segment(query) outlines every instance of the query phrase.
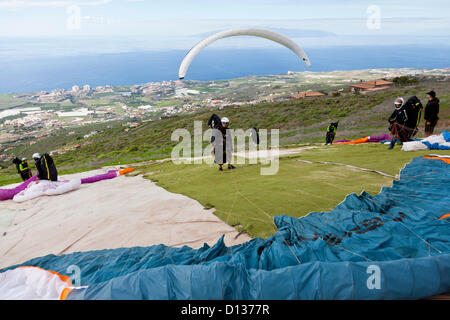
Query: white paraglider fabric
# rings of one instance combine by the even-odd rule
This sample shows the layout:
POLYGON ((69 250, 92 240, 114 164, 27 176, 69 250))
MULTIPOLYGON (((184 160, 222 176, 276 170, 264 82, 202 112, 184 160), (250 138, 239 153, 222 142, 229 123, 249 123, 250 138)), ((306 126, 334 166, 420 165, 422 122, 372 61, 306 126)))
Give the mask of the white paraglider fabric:
POLYGON ((424 150, 428 150, 428 147, 420 141, 411 141, 409 142, 404 142, 402 146, 402 151, 413 151, 424 150))
POLYGON ((22 202, 39 197, 45 195, 59 195, 79 188, 81 184, 81 179, 73 179, 71 180, 61 181, 57 181, 39 180, 31 183, 26 189, 19 193, 14 196, 13 201, 18 202, 22 202))
POLYGON ((0 274, 0 300, 39 300, 43 299, 48 300, 53 300, 64 299, 66 294, 71 290, 71 281, 69 277, 61 275, 57 273, 39 268, 29 266, 31 267, 21 267, 1 273, 0 274))
POLYGON ((292 50, 309 68, 311 65, 308 57, 301 47, 292 40, 280 34, 267 29, 251 28, 243 28, 241 29, 232 29, 214 34, 204 39, 191 48, 184 58, 179 69, 179 78, 183 80, 193 59, 206 47, 217 40, 229 37, 240 36, 252 36, 264 38, 278 43, 292 50))
POLYGON ((427 138, 417 141, 404 142, 402 147, 402 151, 412 151, 423 150, 427 150, 429 149, 427 145, 422 142, 428 142, 432 145, 436 143, 437 143, 442 146, 445 146, 450 147, 450 142, 447 142, 444 137, 442 133, 438 135, 433 135, 427 138))

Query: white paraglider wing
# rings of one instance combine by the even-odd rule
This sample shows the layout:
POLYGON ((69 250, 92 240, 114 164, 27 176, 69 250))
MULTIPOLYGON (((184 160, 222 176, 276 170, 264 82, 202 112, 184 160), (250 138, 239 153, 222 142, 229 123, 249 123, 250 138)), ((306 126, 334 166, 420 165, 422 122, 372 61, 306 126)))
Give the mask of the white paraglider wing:
POLYGON ((81 179, 71 179, 73 180, 57 181, 41 180, 30 183, 27 188, 14 196, 13 201, 18 202, 22 202, 39 197, 45 195, 58 195, 69 192, 75 190, 79 188, 81 184, 81 179))
POLYGON ((265 38, 276 42, 290 49, 305 62, 309 68, 311 65, 309 59, 303 49, 292 40, 282 35, 272 31, 264 29, 252 28, 245 28, 243 29, 233 29, 217 33, 206 38, 198 43, 193 47, 191 49, 184 58, 179 69, 179 78, 183 80, 191 63, 197 54, 207 46, 217 40, 224 38, 236 36, 253 36, 265 38))

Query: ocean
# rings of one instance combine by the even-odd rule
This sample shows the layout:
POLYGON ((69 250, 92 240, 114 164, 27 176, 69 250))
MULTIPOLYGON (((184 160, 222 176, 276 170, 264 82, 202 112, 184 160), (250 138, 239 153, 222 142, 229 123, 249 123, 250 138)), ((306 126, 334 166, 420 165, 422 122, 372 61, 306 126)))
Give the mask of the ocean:
MULTIPOLYGON (((42 90, 50 91, 57 88, 69 89, 74 85, 80 86, 88 84, 92 87, 103 85, 129 85, 157 81, 178 80, 178 67, 188 50, 161 50, 114 53, 87 53, 67 52, 31 55, 21 54, 21 52, 0 47, 0 93, 17 93, 36 92, 42 90)), ((187 80, 213 80, 228 79, 252 75, 285 74, 289 71, 324 71, 381 68, 418 68, 429 69, 450 67, 450 47, 386 46, 334 46, 330 47, 304 48, 313 66, 309 68, 286 48, 252 49, 241 49, 207 48, 198 55, 191 65, 186 76, 187 80)))

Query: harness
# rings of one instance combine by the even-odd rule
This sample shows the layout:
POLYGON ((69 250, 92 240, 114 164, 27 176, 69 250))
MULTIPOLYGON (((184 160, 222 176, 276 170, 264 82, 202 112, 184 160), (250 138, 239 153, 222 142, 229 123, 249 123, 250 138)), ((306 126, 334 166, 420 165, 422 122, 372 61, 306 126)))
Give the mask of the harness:
POLYGON ((393 124, 392 130, 392 134, 393 138, 399 139, 408 141, 414 132, 415 129, 410 128, 404 125, 400 124, 396 122, 396 123, 393 124))
POLYGON ((21 172, 24 171, 28 170, 28 164, 25 168, 23 165, 23 162, 19 164, 19 169, 21 172))

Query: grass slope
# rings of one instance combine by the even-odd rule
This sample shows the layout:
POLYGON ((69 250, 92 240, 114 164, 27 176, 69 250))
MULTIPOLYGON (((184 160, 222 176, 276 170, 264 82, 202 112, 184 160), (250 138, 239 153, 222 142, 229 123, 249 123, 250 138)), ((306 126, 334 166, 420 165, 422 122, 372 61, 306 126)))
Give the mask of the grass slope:
MULTIPOLYGON (((363 190, 373 195, 378 193, 383 186, 391 186, 392 179, 375 173, 360 171, 346 167, 326 164, 306 163, 297 160, 322 161, 333 161, 381 171, 395 176, 413 158, 431 153, 429 151, 413 152, 403 152, 398 145, 395 150, 387 150, 387 146, 379 144, 354 145, 322 147, 305 151, 298 155, 281 158, 278 174, 271 176, 260 176, 261 165, 242 165, 234 170, 217 171, 217 166, 186 164, 176 165, 171 162, 156 163, 138 168, 150 179, 171 192, 183 194, 197 200, 206 208, 215 207, 215 214, 225 222, 254 237, 267 237, 277 232, 273 220, 274 215, 287 215, 301 217, 313 211, 330 211, 350 193, 359 193, 363 190)), ((446 151, 440 154, 450 154, 446 151)))
MULTIPOLYGON (((392 102, 395 97, 417 95, 425 102, 424 94, 432 86, 440 95, 440 123, 444 125, 449 124, 450 114, 449 82, 432 82, 406 87, 401 87, 375 93, 363 95, 350 94, 346 96, 291 100, 283 102, 225 108, 221 110, 213 109, 204 109, 195 113, 176 116, 142 124, 135 128, 125 128, 119 123, 108 129, 105 124, 100 126, 95 125, 73 129, 77 133, 67 137, 68 129, 55 132, 50 136, 31 145, 28 139, 7 153, 29 157, 35 152, 41 153, 82 143, 81 148, 54 156, 56 162, 61 173, 68 173, 100 167, 104 165, 122 164, 170 157, 171 150, 178 142, 171 141, 171 133, 178 128, 185 128, 192 132, 194 121, 202 121, 205 130, 209 116, 214 112, 231 119, 233 128, 251 128, 280 129, 280 146, 288 146, 309 143, 323 143, 325 129, 330 120, 341 120, 336 139, 350 139, 370 135, 377 135, 387 131, 387 118, 392 111, 392 102), (102 132, 86 140, 81 136, 95 129, 102 132)), ((9 167, 0 171, 0 185, 21 181, 11 163, 1 163, 9 167)))

